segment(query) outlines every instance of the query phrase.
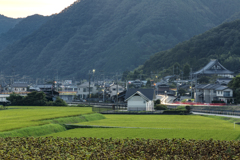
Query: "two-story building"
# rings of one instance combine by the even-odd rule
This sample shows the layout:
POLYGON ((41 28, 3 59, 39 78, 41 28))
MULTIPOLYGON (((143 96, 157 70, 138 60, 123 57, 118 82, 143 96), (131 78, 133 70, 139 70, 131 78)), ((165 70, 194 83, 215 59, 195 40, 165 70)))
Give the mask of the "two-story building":
POLYGON ((27 92, 27 88, 30 86, 25 82, 14 82, 11 86, 12 92, 18 92, 16 93, 23 92, 27 92))
POLYGON ((232 89, 231 89, 226 86, 225 86, 218 84, 201 84, 196 86, 195 85, 194 94, 195 102, 208 103, 212 103, 212 101, 225 101, 223 102, 227 103, 233 100, 233 93, 232 89))
POLYGON ((90 90, 90 94, 95 94, 99 91, 97 91, 97 87, 92 83, 90 85, 90 89, 89 86, 89 82, 86 82, 77 86, 77 96, 79 96, 79 98, 83 99, 87 99, 85 98, 89 97, 89 92, 90 90))
POLYGON ((110 97, 112 97, 124 91, 125 88, 120 85, 113 84, 111 85, 110 85, 109 89, 110 93, 109 91, 110 97))

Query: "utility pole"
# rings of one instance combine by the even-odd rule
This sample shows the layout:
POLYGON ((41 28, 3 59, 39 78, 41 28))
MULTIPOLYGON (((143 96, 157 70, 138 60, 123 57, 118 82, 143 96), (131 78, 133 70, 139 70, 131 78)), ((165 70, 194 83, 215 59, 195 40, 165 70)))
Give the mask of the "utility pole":
POLYGON ((192 67, 191 70, 191 99, 193 97, 192 94, 192 67))
POLYGON ((117 105, 118 103, 118 72, 116 76, 117 78, 117 105))
POLYGON ((89 97, 88 102, 89 100, 89 107, 90 105, 90 69, 89 72, 89 97))

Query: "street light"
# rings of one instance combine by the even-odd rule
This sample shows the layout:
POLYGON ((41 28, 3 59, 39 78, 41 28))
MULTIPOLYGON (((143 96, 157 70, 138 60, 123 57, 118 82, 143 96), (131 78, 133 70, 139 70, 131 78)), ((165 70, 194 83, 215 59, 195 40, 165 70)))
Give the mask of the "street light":
POLYGON ((94 74, 96 70, 94 69, 92 70, 93 74, 93 83, 94 81, 94 74))

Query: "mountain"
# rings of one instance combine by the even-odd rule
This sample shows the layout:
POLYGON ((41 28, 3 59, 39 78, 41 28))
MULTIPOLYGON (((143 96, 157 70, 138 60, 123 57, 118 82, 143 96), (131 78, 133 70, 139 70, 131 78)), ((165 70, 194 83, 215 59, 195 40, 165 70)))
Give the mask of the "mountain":
POLYGON ((13 28, 16 24, 22 20, 21 18, 16 19, 12 18, 9 18, 4 16, 0 14, 0 34, 3 33, 7 32, 9 29, 13 28))
POLYGON ((45 16, 37 15, 33 15, 27 17, 22 20, 12 28, 8 31, 7 32, 0 35, 0 50, 4 49, 7 45, 14 43, 14 42, 19 40, 26 36, 30 35, 32 33, 41 27, 41 25, 45 23, 53 17, 49 16, 45 16))
POLYGON ((11 71, 11 66, 15 65, 15 72, 22 75, 30 75, 36 77, 41 77, 46 76, 51 77, 55 76, 58 70, 59 77, 87 77, 89 70, 96 69, 96 75, 100 70, 106 74, 133 69, 144 62, 153 54, 160 51, 170 49, 180 42, 187 40, 194 36, 204 32, 220 24, 233 15, 239 12, 240 4, 240 0, 231 0, 231 4, 226 0, 148 0, 79 0, 45 23, 39 29, 28 36, 23 38, 13 45, 9 46, 0 52, 1 59, 0 64, 1 69, 8 75, 11 71))
POLYGON ((194 37, 187 41, 180 43, 173 48, 168 50, 157 53, 148 60, 144 64, 140 69, 145 73, 149 73, 152 71, 162 71, 165 67, 165 69, 172 66, 177 62, 183 67, 187 62, 192 67, 195 72, 200 69, 208 63, 210 59, 218 59, 221 64, 228 69, 236 72, 240 72, 240 20, 236 20, 236 21, 225 23, 219 26, 204 33, 194 37))

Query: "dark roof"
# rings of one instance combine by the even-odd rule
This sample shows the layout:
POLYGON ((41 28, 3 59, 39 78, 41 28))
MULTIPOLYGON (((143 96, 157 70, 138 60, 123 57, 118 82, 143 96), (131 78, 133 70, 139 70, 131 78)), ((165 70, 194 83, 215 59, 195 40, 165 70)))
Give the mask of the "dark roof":
POLYGON ((155 94, 154 89, 128 89, 126 93, 125 99, 127 99, 134 94, 139 91, 140 92, 150 100, 156 99, 155 98, 155 94))
POLYGON ((17 88, 17 87, 21 88, 25 88, 28 87, 28 84, 23 82, 17 82, 13 83, 11 87, 17 88))
POLYGON ((233 74, 233 72, 228 70, 217 61, 219 60, 213 59, 207 64, 207 65, 198 71, 192 74, 195 74, 193 75, 201 74, 205 74, 209 75, 214 74, 233 74), (218 68, 213 68, 216 66, 218 68))
POLYGON ((195 89, 216 89, 220 87, 222 87, 222 85, 218 84, 202 84, 204 85, 199 85, 195 86, 195 89))
POLYGON ((228 87, 226 86, 222 86, 220 87, 219 87, 215 90, 222 91, 226 89, 228 89, 228 87))

